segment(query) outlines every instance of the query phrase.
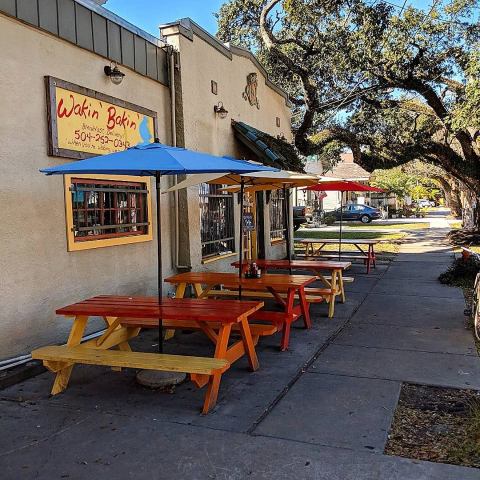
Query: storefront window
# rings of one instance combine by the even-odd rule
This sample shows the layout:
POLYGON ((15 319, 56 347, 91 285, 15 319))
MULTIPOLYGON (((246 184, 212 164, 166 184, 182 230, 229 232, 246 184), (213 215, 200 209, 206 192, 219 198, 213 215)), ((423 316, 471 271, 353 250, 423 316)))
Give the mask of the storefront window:
POLYGON ((93 178, 69 178, 66 182, 67 222, 69 250, 74 250, 129 243, 151 239, 150 202, 149 184, 145 181, 134 181, 93 178))
POLYGON ((221 190, 222 186, 218 185, 201 184, 199 188, 201 233, 202 257, 206 258, 235 252, 234 216, 233 207, 234 209, 233 196, 231 193, 226 193, 221 190))
POLYGON ((283 190, 275 190, 271 192, 269 204, 270 224, 270 240, 273 241, 284 240, 286 237, 286 232, 284 214, 284 202, 285 202, 283 190))

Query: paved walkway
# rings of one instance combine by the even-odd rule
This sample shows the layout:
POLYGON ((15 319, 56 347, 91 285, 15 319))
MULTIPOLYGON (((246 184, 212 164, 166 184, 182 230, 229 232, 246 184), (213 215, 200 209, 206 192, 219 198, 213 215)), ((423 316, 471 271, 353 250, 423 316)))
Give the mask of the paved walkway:
MULTIPOLYGON (((197 413, 204 393, 187 384, 180 386, 174 395, 151 392, 136 385, 132 372, 115 373, 96 367, 79 367, 74 372, 70 388, 63 395, 47 398, 52 376, 45 374, 0 392, 0 478, 5 479, 89 479, 106 477, 114 479, 248 479, 409 480, 480 480, 480 470, 386 456, 383 452, 402 382, 480 389, 480 361, 475 351, 472 335, 463 326, 464 302, 460 291, 437 283, 436 278, 451 262, 451 253, 441 242, 447 228, 444 218, 434 219, 429 232, 414 232, 415 237, 403 246, 395 262, 381 265, 368 277, 360 266, 354 268, 355 283, 348 285, 347 304, 338 305, 335 320, 327 319, 325 305, 311 305, 315 326, 311 331, 295 328, 289 352, 281 353, 277 350, 278 338, 266 339, 257 347, 262 368, 253 374, 245 372, 246 362, 239 362, 223 379, 220 402, 213 413, 203 418, 197 413)), ((197 334, 183 335, 167 346, 179 353, 207 352, 211 346, 197 334)), ((152 348, 154 338, 144 337, 140 348, 152 348)))

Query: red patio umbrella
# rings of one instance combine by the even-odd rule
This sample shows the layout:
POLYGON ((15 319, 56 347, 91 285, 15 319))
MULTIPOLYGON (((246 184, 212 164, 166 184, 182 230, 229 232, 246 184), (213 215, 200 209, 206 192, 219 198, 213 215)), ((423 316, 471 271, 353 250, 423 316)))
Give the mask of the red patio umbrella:
MULTIPOLYGON (((334 181, 330 181, 320 182, 315 185, 307 187, 306 190, 322 192, 331 191, 339 191, 343 193, 348 191, 361 192, 369 191, 370 192, 384 192, 384 190, 379 188, 366 185, 351 181, 343 180, 338 180, 334 181)), ((339 260, 341 257, 342 235, 343 213, 343 195, 341 195, 340 216, 339 246, 339 260)))

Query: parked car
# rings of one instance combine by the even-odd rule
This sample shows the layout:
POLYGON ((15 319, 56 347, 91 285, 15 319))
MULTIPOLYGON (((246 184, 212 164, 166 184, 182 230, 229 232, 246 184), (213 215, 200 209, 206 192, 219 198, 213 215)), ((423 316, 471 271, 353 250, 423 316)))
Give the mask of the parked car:
POLYGON ((332 212, 338 222, 342 217, 344 221, 345 220, 358 220, 364 223, 370 223, 372 220, 382 218, 381 210, 369 206, 358 204, 352 204, 343 207, 343 216, 340 208, 332 212))
POLYGON ((301 225, 312 221, 312 217, 311 208, 304 206, 293 206, 293 213, 294 231, 297 231, 301 225))
POLYGON ((424 208, 433 207, 435 206, 435 202, 432 201, 427 199, 419 199, 415 204, 420 208, 424 208))

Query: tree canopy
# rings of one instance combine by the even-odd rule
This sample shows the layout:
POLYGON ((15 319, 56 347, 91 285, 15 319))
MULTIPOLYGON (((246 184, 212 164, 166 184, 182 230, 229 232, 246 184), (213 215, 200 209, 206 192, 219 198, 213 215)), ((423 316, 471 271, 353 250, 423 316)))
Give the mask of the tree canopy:
POLYGON ((434 0, 429 9, 419 9, 407 4, 407 0, 400 4, 379 0, 230 0, 223 5, 218 14, 219 38, 249 48, 259 56, 275 82, 287 90, 293 103, 293 124, 296 146, 303 155, 324 154, 327 148, 330 156, 338 155, 345 146, 351 148, 356 162, 368 170, 394 167, 418 159, 441 167, 473 191, 480 187, 480 56, 479 0, 434 0))
POLYGON ((410 196, 414 201, 423 198, 434 200, 439 196, 442 185, 435 177, 440 173, 437 168, 417 161, 407 164, 389 169, 380 169, 373 172, 370 184, 374 186, 381 188, 387 192, 395 194, 400 199, 410 196))

